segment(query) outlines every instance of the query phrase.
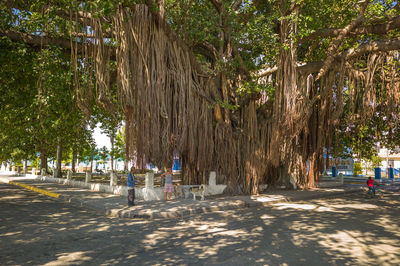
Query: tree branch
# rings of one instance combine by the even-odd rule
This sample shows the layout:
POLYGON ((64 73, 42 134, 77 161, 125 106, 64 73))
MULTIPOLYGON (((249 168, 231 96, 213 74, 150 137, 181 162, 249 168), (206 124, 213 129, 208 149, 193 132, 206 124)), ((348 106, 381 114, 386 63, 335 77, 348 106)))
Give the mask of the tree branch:
POLYGON ((364 13, 369 3, 369 1, 367 0, 363 2, 362 3, 360 13, 360 14, 357 18, 344 28, 341 30, 339 34, 329 47, 327 53, 327 57, 325 60, 324 65, 320 70, 316 78, 316 80, 320 79, 326 72, 331 66, 332 62, 334 61, 337 50, 339 48, 347 34, 360 24, 363 21, 364 17, 364 13))
POLYGON ((236 11, 240 6, 242 4, 242 0, 236 0, 231 6, 232 9, 236 11))
MULTIPOLYGON (((367 34, 372 34, 383 35, 387 33, 391 30, 398 29, 400 26, 400 15, 392 18, 384 23, 378 24, 374 24, 366 26, 359 26, 355 29, 348 33, 347 36, 355 36, 367 34)), ((301 39, 298 43, 304 43, 308 41, 319 37, 324 38, 337 36, 342 29, 324 29, 313 33, 308 36, 301 39)))
POLYGON ((54 44, 67 49, 71 49, 70 42, 71 41, 66 39, 60 38, 56 38, 45 36, 31 35, 11 30, 4 30, 0 28, 0 36, 6 36, 10 38, 11 40, 16 41, 22 41, 32 46, 47 46, 50 44, 54 44))
POLYGON ((221 0, 210 0, 213 5, 216 9, 219 15, 222 11, 222 6, 223 4, 221 0))
POLYGON ((268 68, 262 72, 258 74, 258 76, 259 78, 270 75, 274 73, 279 69, 277 68, 279 67, 275 66, 271 68, 268 68))
MULTIPOLYGON (((71 50, 71 42, 70 40, 63 38, 56 38, 47 36, 31 35, 11 30, 4 30, 0 28, 0 36, 5 36, 9 37, 13 41, 17 41, 15 42, 21 41, 35 48, 46 47, 50 45, 57 45, 69 51, 71 50)), ((83 43, 77 42, 77 53, 82 54, 85 48, 83 43)), ((106 45, 106 49, 111 49, 111 58, 115 58, 115 48, 106 45)), ((88 42, 87 46, 93 46, 94 44, 88 42)), ((73 46, 76 42, 72 42, 73 46)))
POLYGON ((363 44, 354 49, 350 49, 343 54, 343 56, 346 60, 350 60, 360 56, 367 53, 388 52, 386 51, 400 50, 400 39, 396 39, 394 40, 390 40, 376 41, 365 44, 363 44))
MULTIPOLYGON (((393 40, 376 41, 361 45, 354 49, 350 49, 339 55, 335 56, 334 62, 340 62, 340 60, 344 60, 348 61, 361 56, 368 53, 389 52, 389 51, 400 50, 400 39, 393 40)), ((323 67, 324 63, 323 61, 318 61, 316 62, 311 62, 301 66, 297 66, 297 71, 303 75, 319 72, 322 67, 323 67)), ((269 68, 258 75, 259 78, 273 74, 277 71, 277 66, 269 68)))
POLYGON ((218 52, 214 46, 207 42, 203 42, 205 43, 199 43, 193 46, 203 52, 200 53, 211 60, 210 61, 214 62, 217 60, 218 56, 218 52))

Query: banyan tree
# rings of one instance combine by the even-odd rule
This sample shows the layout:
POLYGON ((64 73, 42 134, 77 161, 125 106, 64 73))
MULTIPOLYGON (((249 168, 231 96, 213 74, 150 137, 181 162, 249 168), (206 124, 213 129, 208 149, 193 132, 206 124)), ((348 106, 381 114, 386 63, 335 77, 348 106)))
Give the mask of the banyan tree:
POLYGON ((34 50, 55 44, 70 54, 75 73, 74 82, 79 105, 89 113, 90 102, 96 102, 111 112, 122 110, 126 125, 126 151, 129 156, 135 155, 140 164, 151 162, 160 166, 171 165, 173 152, 178 152, 182 160, 184 183, 205 183, 210 170, 218 171, 218 183, 226 183, 231 193, 257 193, 261 184, 277 184, 303 188, 315 186, 323 166, 324 149, 332 147, 332 140, 345 121, 350 126, 374 116, 378 109, 390 120, 397 119, 400 90, 399 74, 400 18, 399 3, 395 1, 315 1, 311 0, 231 1, 212 0, 208 1, 175 0, 154 2, 147 1, 5 1, 0 7, 5 11, 0 34, 13 40, 27 42, 34 50), (43 21, 32 28, 21 31, 17 21, 33 15, 43 21), (110 100, 117 89, 118 105, 110 100), (30 11, 20 16, 22 10, 30 11))

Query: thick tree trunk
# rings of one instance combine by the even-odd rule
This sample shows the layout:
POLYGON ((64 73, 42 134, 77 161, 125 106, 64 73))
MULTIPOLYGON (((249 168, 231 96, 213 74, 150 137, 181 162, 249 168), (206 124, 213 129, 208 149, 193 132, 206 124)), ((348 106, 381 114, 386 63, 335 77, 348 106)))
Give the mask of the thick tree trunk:
POLYGON ((27 161, 29 160, 25 159, 24 158, 23 165, 23 173, 26 174, 27 174, 27 161))
POLYGON ((48 165, 46 151, 42 150, 40 152, 40 172, 42 169, 46 169, 45 170, 47 174, 48 169, 48 165))
POLYGON ((91 157, 90 172, 91 173, 93 173, 93 168, 94 154, 94 149, 92 149, 91 157))
POLYGON ((323 170, 327 171, 329 169, 330 165, 329 156, 330 156, 329 152, 329 148, 325 149, 327 150, 326 154, 325 165, 325 169, 323 170))
POLYGON ((124 171, 128 171, 129 162, 126 158, 124 161, 124 171))
POLYGON ((276 87, 274 101, 272 131, 270 137, 270 144, 268 156, 268 160, 270 165, 278 169, 278 185, 289 186, 291 180, 295 179, 295 184, 299 178, 297 169, 301 169, 301 160, 298 159, 299 153, 295 145, 296 124, 293 118, 299 110, 296 110, 296 102, 298 94, 297 81, 297 70, 296 65, 297 55, 297 51, 291 38, 294 34, 295 28, 294 22, 283 18, 280 23, 280 40, 281 44, 276 81, 276 87))
POLYGON ((61 139, 59 138, 56 140, 58 141, 57 148, 57 153, 56 158, 57 162, 56 163, 56 172, 55 176, 59 178, 63 177, 62 176, 61 168, 62 158, 62 148, 61 139))
POLYGON ((110 136, 111 148, 110 156, 111 158, 111 171, 114 171, 114 158, 113 154, 114 148, 114 138, 113 133, 111 137, 110 136))
POLYGON ((72 172, 75 173, 76 171, 76 165, 77 153, 75 149, 76 148, 73 148, 72 155, 72 166, 71 164, 72 172))
POLYGON ((130 142, 131 144, 131 134, 130 130, 132 130, 130 126, 131 124, 129 111, 125 112, 125 114, 126 119, 125 122, 125 144, 124 142, 125 148, 125 154, 124 167, 124 171, 128 171, 129 163, 132 157, 130 147, 131 147, 130 142))

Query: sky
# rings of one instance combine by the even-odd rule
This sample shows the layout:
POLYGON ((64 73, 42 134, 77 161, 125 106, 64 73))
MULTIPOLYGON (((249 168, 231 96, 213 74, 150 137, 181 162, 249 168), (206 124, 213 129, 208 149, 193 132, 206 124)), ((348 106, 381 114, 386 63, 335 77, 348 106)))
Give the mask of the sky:
POLYGON ((104 134, 101 133, 101 129, 100 129, 98 124, 94 130, 94 132, 93 137, 96 143, 97 148, 101 148, 104 146, 106 146, 109 151, 111 149, 111 145, 109 137, 108 137, 104 134))

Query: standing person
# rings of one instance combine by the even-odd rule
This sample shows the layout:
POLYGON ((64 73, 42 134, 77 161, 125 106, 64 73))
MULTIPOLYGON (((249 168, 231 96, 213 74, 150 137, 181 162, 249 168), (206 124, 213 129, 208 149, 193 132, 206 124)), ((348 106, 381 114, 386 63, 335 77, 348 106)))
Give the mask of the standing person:
POLYGON ((130 171, 128 174, 127 180, 128 192, 128 206, 134 206, 135 194, 135 189, 134 189, 136 181, 135 178, 134 174, 135 168, 136 167, 132 166, 130 171))
POLYGON ((167 168, 166 172, 161 175, 161 177, 165 178, 164 192, 164 196, 165 202, 167 199, 167 193, 169 194, 168 197, 170 201, 171 199, 172 194, 174 191, 174 187, 172 181, 172 173, 171 168, 167 168))

